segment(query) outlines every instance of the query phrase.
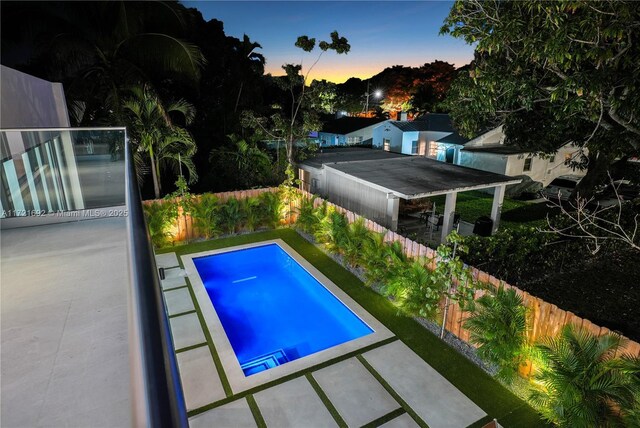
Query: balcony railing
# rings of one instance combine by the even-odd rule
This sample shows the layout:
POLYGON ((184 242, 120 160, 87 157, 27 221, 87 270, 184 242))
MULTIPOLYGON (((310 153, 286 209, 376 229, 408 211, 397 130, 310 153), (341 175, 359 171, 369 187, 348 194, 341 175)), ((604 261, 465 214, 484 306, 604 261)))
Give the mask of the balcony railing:
POLYGON ((3 228, 29 226, 65 221, 126 215, 127 221, 130 281, 129 298, 129 340, 131 372, 131 390, 134 426, 173 427, 188 427, 187 416, 167 314, 143 212, 133 159, 124 128, 102 128, 62 129, 13 129, 0 131, 0 224, 3 228))

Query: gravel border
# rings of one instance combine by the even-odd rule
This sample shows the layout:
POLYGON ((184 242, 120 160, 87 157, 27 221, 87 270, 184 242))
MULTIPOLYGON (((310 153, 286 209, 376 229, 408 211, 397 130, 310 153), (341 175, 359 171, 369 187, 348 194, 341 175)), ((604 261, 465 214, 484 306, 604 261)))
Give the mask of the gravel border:
MULTIPOLYGON (((477 354, 476 348, 472 345, 460 339, 447 330, 442 340, 477 366, 493 377, 497 371, 497 367, 489 365, 482 361, 477 354)), ((306 240, 331 258, 354 275, 364 283, 366 280, 363 268, 350 266, 341 255, 331 253, 325 250, 322 245, 318 244, 312 235, 303 231, 294 228, 295 231, 306 240)), ((420 317, 413 317, 420 325, 439 338, 441 331, 441 326, 428 319, 420 317)), ((382 295, 380 284, 374 284, 370 287, 379 294, 382 295)))

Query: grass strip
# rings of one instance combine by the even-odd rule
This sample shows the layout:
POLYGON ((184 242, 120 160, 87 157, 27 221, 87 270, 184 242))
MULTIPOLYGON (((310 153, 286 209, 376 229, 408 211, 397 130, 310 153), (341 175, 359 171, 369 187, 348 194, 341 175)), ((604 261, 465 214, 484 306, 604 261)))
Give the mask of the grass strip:
POLYGON ((192 301, 194 304, 195 310, 206 340, 222 385, 226 395, 228 397, 232 396, 233 394, 231 387, 225 372, 209 331, 194 293, 189 280, 186 277, 188 288, 192 301))
POLYGON ((176 354, 192 350, 193 349, 195 349, 208 345, 206 342, 202 342, 204 343, 201 343, 193 345, 187 347, 181 348, 175 351, 176 354))
POLYGON ((169 315, 168 318, 173 318, 185 315, 193 314, 198 312, 194 309, 195 310, 190 310, 185 312, 177 313, 178 314, 169 315))
POLYGON ((228 403, 242 397, 259 392, 266 389, 276 386, 304 375, 354 357, 360 354, 383 346, 397 340, 397 338, 392 337, 351 352, 320 363, 302 370, 298 372, 287 375, 272 381, 241 392, 237 394, 190 411, 188 414, 190 417, 202 413, 211 409, 228 403))
POLYGON ((341 428, 348 428, 348 424, 344 420, 328 397, 321 388, 311 373, 307 373, 306 377, 309 382, 337 424, 341 428))
POLYGON ((488 415, 484 417, 468 426, 467 428, 481 428, 488 424, 489 423, 494 420, 494 418, 488 415))
POLYGON ((181 289, 189 287, 186 285, 187 284, 171 288, 161 290, 164 292, 167 292, 181 289))
POLYGON ((406 413, 405 409, 401 407, 387 414, 380 417, 369 423, 362 426, 361 428, 375 428, 380 426, 406 413))
POLYGON ((413 410, 388 383, 366 360, 362 355, 358 355, 357 358, 365 367, 387 391, 402 407, 414 420, 420 427, 424 428, 428 428, 428 424, 413 410))
POLYGON ((267 425, 257 404, 253 395, 247 395, 246 399, 255 421, 258 428, 267 428, 267 425))

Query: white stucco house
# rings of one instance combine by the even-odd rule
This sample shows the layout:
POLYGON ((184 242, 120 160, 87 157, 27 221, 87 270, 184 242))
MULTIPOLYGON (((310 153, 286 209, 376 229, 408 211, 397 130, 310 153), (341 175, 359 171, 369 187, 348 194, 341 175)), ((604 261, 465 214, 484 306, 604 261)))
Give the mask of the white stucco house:
POLYGON ((325 123, 322 128, 318 133, 317 138, 318 142, 321 147, 341 146, 364 145, 372 143, 373 133, 374 128, 384 123, 389 122, 389 120, 380 118, 342 117, 325 123))
POLYGON ((557 154, 547 157, 538 156, 526 149, 505 144, 505 136, 502 127, 498 127, 471 139, 460 136, 453 127, 450 117, 446 114, 428 114, 413 121, 390 121, 376 127, 373 132, 373 147, 391 152, 429 157, 440 161, 510 176, 526 176, 544 188, 556 177, 569 174, 578 175, 583 174, 570 168, 568 161, 577 155, 579 149, 571 143, 559 148, 557 154))

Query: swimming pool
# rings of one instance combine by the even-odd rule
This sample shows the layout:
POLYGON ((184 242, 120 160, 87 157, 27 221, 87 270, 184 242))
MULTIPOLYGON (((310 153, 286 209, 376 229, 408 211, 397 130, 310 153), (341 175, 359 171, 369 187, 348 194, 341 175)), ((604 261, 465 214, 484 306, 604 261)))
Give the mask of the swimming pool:
POLYGON ((374 333, 373 329, 352 311, 339 299, 275 242, 263 245, 199 257, 192 258, 196 269, 239 363, 246 377, 280 366, 301 358, 374 333))

